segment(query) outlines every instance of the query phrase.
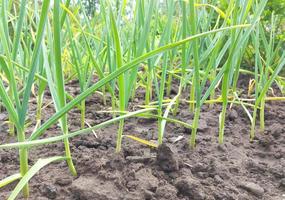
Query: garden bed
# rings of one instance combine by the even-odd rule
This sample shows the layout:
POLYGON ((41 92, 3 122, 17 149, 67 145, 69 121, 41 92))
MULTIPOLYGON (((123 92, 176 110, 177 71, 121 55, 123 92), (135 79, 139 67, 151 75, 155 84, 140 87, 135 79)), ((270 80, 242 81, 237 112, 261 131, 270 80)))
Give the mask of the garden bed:
MULTIPOLYGON (((246 114, 242 107, 234 105, 228 111, 226 120, 224 145, 218 145, 218 117, 222 107, 216 103, 212 108, 207 105, 203 105, 200 120, 200 126, 198 130, 197 145, 195 149, 189 149, 190 130, 179 125, 167 122, 163 145, 156 149, 144 146, 127 138, 123 139, 122 150, 121 154, 115 154, 116 136, 118 125, 115 124, 95 132, 97 137, 92 133, 70 139, 73 160, 78 172, 78 176, 74 177, 70 174, 65 162, 53 163, 42 169, 30 182, 31 194, 30 199, 40 200, 49 199, 78 199, 115 200, 166 199, 217 200, 221 199, 258 200, 282 200, 282 194, 285 194, 285 139, 284 134, 285 102, 267 102, 265 111, 266 127, 264 133, 258 133, 252 144, 249 139, 250 123, 246 114)), ((148 140, 157 140, 157 121, 149 119, 130 118, 126 120, 124 134, 135 135, 148 140)), ((111 114, 99 113, 109 108, 102 105, 102 100, 99 94, 95 94, 86 100, 86 121, 91 125, 98 124, 111 118, 111 114)), ((19 171, 19 167, 17 151, 0 149, 0 180, 19 171)), ((63 154, 64 150, 63 142, 30 148, 29 164, 33 165, 38 159, 63 154)), ((189 105, 182 101, 176 118, 184 122, 191 123, 193 116, 189 111, 189 105)), ((74 108, 69 114, 70 129, 74 131, 80 128, 80 112, 74 108)), ((0 139, 2 144, 16 141, 7 136, 7 125, 1 125, 0 139)), ((7 199, 16 183, 10 185, 0 189, 0 199, 7 199)), ((143 104, 140 93, 130 105, 129 110, 137 109, 138 105, 143 104)), ((52 104, 43 111, 43 121, 46 121, 54 112, 52 104)), ((46 132, 45 137, 59 135, 61 132, 59 127, 55 126, 46 132)), ((30 105, 30 111, 29 118, 33 121, 36 105, 36 101, 31 100, 30 105)), ((67 89, 76 96, 78 87, 76 82, 67 85, 67 89)), ((8 118, 4 113, 0 113, 1 122, 8 118)), ((46 94, 45 103, 51 102, 51 97, 46 94)), ((27 132, 32 130, 34 121, 27 132)))

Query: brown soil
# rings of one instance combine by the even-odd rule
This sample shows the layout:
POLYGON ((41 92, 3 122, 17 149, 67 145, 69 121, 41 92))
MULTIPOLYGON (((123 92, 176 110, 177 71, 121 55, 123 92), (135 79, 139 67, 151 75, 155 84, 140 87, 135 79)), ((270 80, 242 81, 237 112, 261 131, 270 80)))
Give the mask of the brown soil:
MULTIPOLYGON (((228 112, 225 131, 225 140, 223 145, 219 145, 217 140, 218 126, 218 116, 221 109, 220 105, 215 105, 213 109, 205 105, 202 110, 196 149, 192 150, 187 147, 191 131, 179 125, 168 123, 165 132, 164 144, 157 149, 152 149, 125 138, 123 142, 123 151, 119 154, 115 154, 115 144, 117 128, 116 124, 95 132, 99 138, 95 137, 93 133, 71 139, 71 146, 73 158, 79 175, 75 177, 71 176, 65 162, 53 163, 41 170, 30 182, 31 195, 29 199, 42 200, 48 199, 67 200, 139 200, 143 199, 192 200, 282 200, 282 196, 285 192, 285 126, 284 122, 285 116, 285 103, 279 102, 269 103, 266 107, 266 129, 264 133, 258 133, 253 143, 249 143, 249 134, 250 124, 246 114, 241 107, 233 106, 228 112), (178 137, 180 141, 175 141, 178 137)), ((150 140, 156 140, 157 124, 155 120, 131 118, 126 121, 125 134, 131 134, 150 140)), ((88 123, 92 125, 105 121, 112 117, 109 115, 96 112, 107 108, 101 105, 102 100, 99 95, 95 94, 87 100, 87 111, 86 118, 88 123)), ((16 150, 0 150, 0 179, 18 172, 18 154, 16 150)), ((63 143, 57 143, 30 149, 30 165, 34 164, 38 159, 63 154, 63 143)), ((188 110, 188 104, 182 103, 176 119, 191 123, 193 116, 188 110)), ((75 109, 69 113, 70 128, 73 132, 80 127, 80 112, 75 109)), ((2 124, 0 138, 1 143, 14 142, 13 138, 7 137, 7 125, 2 124)), ((0 199, 6 199, 17 183, 14 183, 0 190, 0 199)), ((46 132, 45 137, 59 135, 61 130, 56 126, 46 132)), ((49 118, 54 112, 51 105, 43 112, 43 121, 49 118)), ((36 105, 35 100, 31 101, 30 118, 33 119, 36 105)), ((76 83, 71 83, 68 88, 73 94, 78 93, 76 83)), ((140 94, 130 106, 131 109, 140 103, 140 94)), ((8 117, 3 111, 0 115, 1 123, 8 117)), ((50 96, 46 95, 45 102, 50 101, 50 96)), ((32 124, 28 131, 32 132, 32 124)))

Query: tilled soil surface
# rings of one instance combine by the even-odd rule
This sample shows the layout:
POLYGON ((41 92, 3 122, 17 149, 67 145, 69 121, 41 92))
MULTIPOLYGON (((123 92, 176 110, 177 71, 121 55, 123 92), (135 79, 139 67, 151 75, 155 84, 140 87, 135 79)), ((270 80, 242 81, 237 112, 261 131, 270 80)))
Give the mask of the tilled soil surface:
MULTIPOLYGON (((211 108, 206 104, 202 109, 196 149, 192 150, 188 147, 191 131, 177 124, 167 123, 164 142, 158 149, 151 149, 127 138, 123 138, 123 151, 119 154, 115 154, 115 142, 118 125, 114 124, 106 128, 96 131, 97 137, 92 133, 74 138, 70 140, 73 159, 79 175, 75 178, 70 174, 65 162, 52 163, 43 169, 30 181, 31 195, 29 199, 40 200, 52 199, 63 200, 138 200, 146 199, 193 200, 285 200, 285 186, 285 102, 268 102, 266 106, 266 130, 262 133, 258 132, 254 141, 250 144, 249 137, 250 123, 246 113, 241 106, 232 106, 228 111, 225 132, 225 140, 223 145, 218 145, 218 118, 221 108, 220 104, 211 108)), ((126 120, 125 129, 125 134, 135 135, 148 140, 157 140, 157 120, 132 118, 126 120)), ((110 119, 112 115, 97 112, 108 109, 102 105, 102 99, 97 93, 87 100, 87 108, 86 119, 91 126, 110 119)), ((15 149, 9 150, 0 150, 0 180, 19 171, 18 154, 15 149)), ((31 166, 39 159, 64 154, 63 142, 31 148, 29 161, 31 166)), ((182 103, 176 118, 190 124, 194 115, 189 112, 187 103, 182 103)), ((78 130, 80 126, 80 112, 75 109, 69 113, 70 131, 78 130)), ((7 137, 7 126, 4 122, 1 126, 0 138, 1 144, 15 141, 15 139, 7 137)), ((10 185, 0 189, 0 199, 7 199, 16 183, 10 185)), ((44 137, 59 135, 60 131, 59 126, 54 126, 45 133, 44 137)), ((51 105, 43 111, 43 121, 49 118, 54 112, 51 105)), ((30 108, 30 119, 34 122, 36 103, 33 99, 30 108)), ((76 83, 71 83, 68 88, 72 94, 78 94, 76 83)), ((139 95, 130 105, 130 109, 135 109, 135 106, 141 104, 139 95)), ((7 115, 3 111, 0 115, 1 124, 7 119, 7 115)), ((26 131, 32 133, 34 123, 26 131)), ((47 93, 45 103, 50 102, 50 97, 47 93)), ((20 195, 18 199, 22 199, 20 195)))

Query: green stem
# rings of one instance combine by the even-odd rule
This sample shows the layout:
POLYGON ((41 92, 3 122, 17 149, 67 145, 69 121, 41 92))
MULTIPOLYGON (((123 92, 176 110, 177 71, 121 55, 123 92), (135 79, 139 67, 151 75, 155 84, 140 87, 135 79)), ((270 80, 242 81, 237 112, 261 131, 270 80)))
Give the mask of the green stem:
POLYGON ((173 112, 173 116, 176 116, 177 114, 180 102, 180 96, 179 96, 176 101, 174 107, 173 112))
POLYGON ((255 136, 255 127, 256 123, 257 109, 257 104, 254 109, 252 120, 251 126, 250 137, 250 141, 252 142, 255 136))
POLYGON ((261 101, 260 108, 260 127, 261 131, 264 131, 265 125, 265 120, 264 116, 265 108, 265 96, 264 96, 261 101))
MULTIPOLYGON (((20 148, 19 151, 20 169, 20 173, 22 177, 27 173, 29 169, 28 162, 28 149, 26 148, 20 148)), ((17 134, 18 142, 24 142, 25 140, 25 134, 23 130, 18 130, 17 128, 17 134)), ((23 194, 24 198, 28 198, 29 196, 29 186, 30 185, 26 184, 23 189, 23 194)))
MULTIPOLYGON (((200 66, 198 50, 198 41, 194 39, 193 44, 193 55, 194 63, 193 61, 194 67, 194 72, 192 81, 191 94, 191 99, 196 100, 196 103, 190 104, 190 109, 195 110, 193 123, 191 137, 190 141, 190 145, 193 149, 195 146, 195 144, 197 131, 199 120, 201 105, 201 92, 200 87, 201 89, 200 82, 200 75, 199 70, 200 72, 200 66)), ((189 0, 191 24, 190 22, 191 30, 191 35, 195 35, 197 30, 196 23, 197 15, 196 17, 195 4, 195 0, 189 0)))
MULTIPOLYGON (((70 171, 73 176, 77 176, 77 173, 73 163, 71 154, 69 142, 68 138, 65 138, 64 140, 65 154, 67 158, 67 163, 70 171)), ((64 131, 64 135, 68 135, 68 131, 64 131)))
MULTIPOLYGON (((23 148, 19 149, 20 165, 20 173, 22 177, 27 173, 29 169, 28 162, 28 152, 27 148, 23 148)), ((29 186, 30 185, 26 184, 23 189, 23 194, 24 198, 28 198, 29 196, 29 186)))
MULTIPOLYGON (((66 97, 64 85, 64 78, 62 65, 61 58, 61 29, 59 16, 60 12, 60 1, 55 1, 54 4, 54 17, 53 15, 54 23, 54 48, 55 66, 56 70, 55 71, 57 89, 57 93, 59 98, 59 108, 63 108, 66 104, 66 97)), ((70 150, 69 141, 66 137, 64 140, 65 153, 67 158, 67 162, 70 172, 76 177, 77 173, 73 164, 71 153, 70 150)), ((64 135, 68 135, 68 131, 67 114, 64 114, 60 120, 62 130, 64 135)))
POLYGON ((85 101, 84 99, 81 103, 81 129, 84 129, 85 127, 85 116, 86 106, 85 101))
MULTIPOLYGON (((162 120, 160 117, 158 120, 158 145, 161 145, 163 142, 163 137, 162 132, 163 134, 162 127, 162 122, 161 124, 162 120)), ((163 115, 161 113, 157 115, 161 117, 163 115)))
POLYGON ((124 126, 124 119, 122 119, 121 121, 120 119, 119 125, 119 129, 117 135, 116 151, 116 153, 119 153, 121 150, 122 139, 124 126))
POLYGON ((11 118, 9 116, 9 136, 14 137, 15 135, 15 129, 14 124, 11 118))
MULTIPOLYGON (((166 96, 170 96, 171 90, 172 83, 171 85, 172 81, 172 74, 169 74, 168 77, 167 83, 167 87, 166 96)), ((171 70, 172 70, 172 68, 168 69, 171 70)), ((172 66, 171 64, 170 66, 172 66)))
POLYGON ((173 110, 173 115, 176 116, 177 114, 180 102, 180 96, 182 92, 183 82, 184 82, 183 79, 184 81, 183 77, 180 81, 180 86, 179 87, 177 99, 176 98, 175 104, 173 110))
POLYGON ((135 98, 136 92, 135 86, 131 92, 132 93, 131 96, 131 100, 132 102, 135 98))
POLYGON ((149 105, 150 102, 152 98, 152 71, 149 65, 148 69, 147 80, 147 84, 145 98, 145 105, 149 105))
POLYGON ((189 106, 190 112, 194 112, 195 108, 195 102, 194 104, 195 100, 195 91, 194 76, 192 79, 192 83, 190 91, 190 106, 189 104, 190 108, 189 106))
MULTIPOLYGON (((113 34, 114 44, 116 48, 116 65, 117 69, 120 69, 122 67, 123 63, 123 56, 121 47, 121 43, 118 30, 117 27, 116 21, 113 14, 111 6, 109 9, 110 13, 110 19, 112 34, 113 34)), ((127 103, 126 98, 125 76, 126 75, 122 74, 118 77, 119 97, 119 108, 121 112, 124 112, 125 111, 126 103, 127 103)), ((124 120, 121 120, 119 124, 119 129, 117 135, 117 141, 116 152, 118 153, 121 149, 122 138, 124 125, 124 120)), ((133 91, 135 91, 135 88, 133 88, 133 91)))
POLYGON ((196 107, 193 121, 192 128, 190 143, 191 148, 195 148, 196 142, 197 129, 199 124, 200 111, 200 107, 196 107))
MULTIPOLYGON (((12 119, 9 117, 9 136, 14 137, 15 135, 15 127, 12 119)), ((13 92, 12 88, 9 88, 9 95, 12 99, 13 97, 13 92)))
POLYGON ((223 103, 222 112, 220 113, 219 120, 219 144, 223 144, 224 139, 224 135, 225 119, 227 107, 227 102, 225 103, 223 103))
POLYGON ((38 127, 41 123, 42 108, 42 106, 43 94, 40 94, 37 98, 37 106, 36 117, 37 125, 38 127))

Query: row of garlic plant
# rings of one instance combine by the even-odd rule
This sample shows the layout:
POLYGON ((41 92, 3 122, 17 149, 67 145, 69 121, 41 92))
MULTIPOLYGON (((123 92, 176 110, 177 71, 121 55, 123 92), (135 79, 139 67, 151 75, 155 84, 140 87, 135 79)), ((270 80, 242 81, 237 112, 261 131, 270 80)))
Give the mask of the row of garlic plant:
MULTIPOLYGON (((1 100, 9 115, 11 123, 15 125, 18 139, 18 143, 2 144, 0 148, 18 148, 20 152, 20 173, 8 177, 0 182, 0 187, 16 180, 21 179, 9 199, 15 199, 19 192, 23 189, 24 196, 28 196, 28 182, 36 172, 49 163, 61 160, 66 160, 72 174, 76 176, 76 171, 73 165, 68 138, 87 133, 95 129, 101 128, 112 123, 119 122, 116 151, 120 151, 123 135, 124 120, 129 117, 136 116, 146 116, 158 118, 158 144, 162 143, 166 122, 169 121, 192 127, 190 144, 193 148, 195 144, 201 106, 210 97, 215 99, 215 89, 222 83, 222 100, 223 108, 220 117, 220 125, 219 140, 222 144, 228 98, 232 93, 236 94, 238 80, 243 53, 250 42, 258 49, 259 27, 259 19, 267 0, 258 2, 249 1, 246 7, 241 6, 242 1, 230 0, 228 9, 224 12, 209 4, 196 4, 194 0, 177 2, 173 0, 167 1, 165 10, 161 10, 158 1, 147 1, 137 0, 133 12, 133 22, 125 18, 125 3, 121 4, 115 12, 112 8, 112 2, 100 1, 100 12, 91 19, 83 12, 79 13, 77 7, 72 8, 69 0, 63 5, 57 0, 50 9, 50 0, 45 0, 41 6, 41 13, 37 0, 33 9, 29 6, 25 6, 27 2, 22 0, 20 8, 19 17, 11 19, 16 34, 13 39, 9 36, 7 0, 2 0, 1 8, 3 14, 1 20, 1 51, 5 53, 1 58, 1 70, 9 83, 9 87, 2 80, 0 84, 1 100), (111 97, 111 105, 114 111, 118 110, 119 116, 90 128, 85 128, 85 99, 100 88, 104 98, 108 92, 111 97), (33 85, 37 86, 38 90, 37 99, 39 117, 41 111, 44 92, 47 86, 50 91, 56 112, 52 117, 40 125, 40 116, 33 133, 26 138, 25 123, 30 96, 33 85), (28 162, 28 149, 40 145, 64 140, 65 156, 54 157, 40 160, 29 169, 28 162), (169 117, 170 111, 174 108, 173 115, 179 108, 180 96, 184 92, 190 92, 190 110, 195 112, 192 126, 169 117), (134 95, 137 87, 145 87, 145 102, 148 108, 130 113, 126 112, 129 102, 134 95), (81 109, 81 130, 72 133, 68 133, 67 114, 74 107, 81 109), (80 87, 80 94, 74 97, 66 92, 64 86, 67 79, 78 78, 80 87), (58 121, 63 135, 42 139, 38 139, 49 128, 58 121), (180 81, 177 95, 166 103, 165 96, 169 96, 173 76, 180 81), (33 27, 38 33, 25 31, 26 37, 21 36, 23 24, 33 27), (72 74, 69 78, 65 79, 63 65, 72 67, 72 74), (67 61, 62 62, 62 49, 69 50, 67 61), (95 73, 99 80, 93 84, 91 80, 95 73), (206 81, 210 81, 210 86, 206 87, 206 81), (54 14, 48 18, 48 11, 54 14), (206 16, 209 21, 202 21, 206 16), (151 100, 159 100, 153 104, 151 100), (175 65, 181 60, 181 65, 175 65), (99 31, 93 26, 100 27, 99 31), (18 86, 20 81, 22 90, 18 86), (214 26, 210 21, 215 21, 214 26), (65 103, 68 98, 70 103, 65 103)), ((256 84, 263 84, 255 90, 257 94, 254 110, 254 114, 251 121, 254 130, 256 113, 260 103, 265 100, 264 96, 284 64, 284 57, 278 59, 279 64, 275 63, 263 73, 262 58, 256 49, 256 59, 259 69, 255 71, 256 84), (270 76, 269 81, 265 78, 270 76)), ((263 44, 273 47, 273 41, 267 42, 263 35, 263 44)), ((267 52, 268 63, 271 59, 273 50, 267 52)), ((142 139, 130 137, 138 141, 155 146, 142 139)), ((278 57, 277 53, 273 54, 278 57)))

